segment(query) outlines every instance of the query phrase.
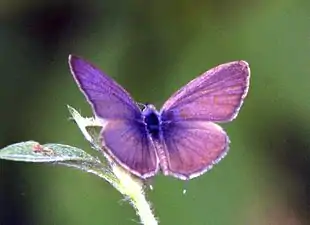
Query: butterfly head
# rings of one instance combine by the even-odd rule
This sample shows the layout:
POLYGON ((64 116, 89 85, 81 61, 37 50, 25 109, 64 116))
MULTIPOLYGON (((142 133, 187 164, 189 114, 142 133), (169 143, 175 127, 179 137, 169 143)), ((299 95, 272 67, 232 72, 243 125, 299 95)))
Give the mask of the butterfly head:
POLYGON ((153 111, 157 111, 154 105, 146 102, 147 103, 142 104, 143 106, 143 111, 151 111, 149 110, 153 111))
POLYGON ((149 117, 152 116, 150 117, 154 116, 159 117, 159 113, 155 107, 154 105, 147 103, 144 106, 143 110, 142 108, 142 114, 143 118, 149 117))

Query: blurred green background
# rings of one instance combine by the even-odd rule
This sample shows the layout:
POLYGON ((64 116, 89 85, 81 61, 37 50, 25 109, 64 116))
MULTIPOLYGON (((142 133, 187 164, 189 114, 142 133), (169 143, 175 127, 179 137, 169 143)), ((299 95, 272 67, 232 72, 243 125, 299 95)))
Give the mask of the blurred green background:
MULTIPOLYGON (((227 157, 211 171, 196 179, 186 182, 159 175, 153 181, 154 190, 149 192, 148 196, 162 225, 297 225, 310 223, 310 93, 309 59, 310 51, 310 0, 216 1, 103 1, 99 0, 87 1, 29 1, 0 0, 0 105, 0 147, 26 140, 69 144, 91 151, 89 146, 74 123, 68 120, 67 103, 76 108, 85 116, 91 116, 91 110, 71 77, 67 63, 68 54, 72 53, 82 56, 95 64, 125 87, 138 102, 153 102, 159 108, 172 93, 195 77, 213 66, 230 61, 243 59, 249 62, 252 74, 249 94, 237 119, 231 123, 223 125, 231 139, 231 149, 227 157), (187 189, 187 195, 182 194, 183 187, 187 189)), ((134 211, 111 186, 94 176, 73 169, 48 165, 29 164, 0 161, 0 225, 86 225, 121 225, 140 224, 134 211)))

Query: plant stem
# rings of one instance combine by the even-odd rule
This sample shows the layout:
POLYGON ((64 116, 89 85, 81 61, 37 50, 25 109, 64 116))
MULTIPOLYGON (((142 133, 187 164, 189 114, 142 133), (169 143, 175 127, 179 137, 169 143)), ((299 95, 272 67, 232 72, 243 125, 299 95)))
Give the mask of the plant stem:
POLYGON ((145 195, 141 194, 139 196, 135 196, 135 198, 131 200, 135 201, 131 203, 133 204, 133 205, 136 209, 137 214, 140 216, 141 223, 145 225, 158 225, 158 222, 154 216, 149 202, 145 199, 145 195))

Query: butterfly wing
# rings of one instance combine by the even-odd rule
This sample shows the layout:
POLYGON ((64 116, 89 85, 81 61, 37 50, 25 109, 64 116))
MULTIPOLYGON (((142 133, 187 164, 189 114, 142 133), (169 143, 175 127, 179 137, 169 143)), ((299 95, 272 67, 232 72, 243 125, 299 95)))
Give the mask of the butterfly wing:
POLYGON ((146 132, 145 127, 143 123, 137 121, 119 120, 115 120, 108 123, 104 130, 102 130, 101 134, 104 144, 107 148, 107 151, 114 156, 115 159, 125 168, 130 171, 134 174, 144 179, 155 175, 159 169, 158 162, 153 143, 152 142, 146 132))
POLYGON ((162 107, 161 112, 163 119, 169 120, 173 119, 173 121, 182 120, 210 121, 217 122, 227 122, 232 120, 236 117, 239 110, 248 91, 250 72, 248 64, 244 61, 237 61, 220 65, 206 72, 186 85, 181 89, 170 97, 162 107))
POLYGON ((125 90, 113 80, 99 70, 88 62, 76 56, 71 55, 69 58, 69 63, 73 76, 79 87, 92 107, 95 115, 99 119, 105 120, 106 124, 101 132, 101 137, 102 143, 108 153, 121 165, 136 175, 145 178, 154 175, 158 170, 158 162, 155 150, 146 132, 145 126, 142 122, 142 117, 140 109, 125 90))
POLYGON ((109 77, 103 73, 97 68, 90 63, 76 56, 70 55, 69 58, 69 64, 72 74, 80 89, 85 96, 87 100, 91 105, 96 116, 100 118, 109 119, 123 119, 125 118, 130 119, 135 118, 140 116, 141 118, 141 113, 139 108, 130 96, 125 89, 124 89, 113 80, 109 77))
POLYGON ((225 156, 228 150, 229 138, 221 127, 211 122, 186 122, 169 123, 164 125, 162 130, 164 138, 164 150, 166 157, 166 161, 167 165, 166 170, 162 170, 165 175, 169 175, 186 180, 196 177, 202 174, 212 168, 212 166, 225 156))
POLYGON ((224 130, 212 122, 225 122, 233 120, 236 116, 248 91, 250 71, 247 63, 243 61, 238 61, 221 65, 210 70, 192 81, 177 92, 165 103, 161 110, 163 141, 165 161, 161 160, 161 165, 165 163, 167 164, 164 168, 164 174, 174 176, 181 179, 190 179, 200 175, 210 169, 216 163, 224 157, 228 151, 229 139, 224 130))

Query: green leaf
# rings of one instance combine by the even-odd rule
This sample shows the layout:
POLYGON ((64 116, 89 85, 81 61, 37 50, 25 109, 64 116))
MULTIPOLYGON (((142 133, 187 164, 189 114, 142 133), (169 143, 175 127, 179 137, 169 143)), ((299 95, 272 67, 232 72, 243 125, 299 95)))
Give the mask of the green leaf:
POLYGON ((80 161, 96 163, 101 164, 99 160, 88 154, 84 151, 78 148, 60 144, 49 144, 41 145, 40 143, 33 141, 29 141, 25 142, 17 143, 6 147, 0 150, 0 158, 2 159, 18 161, 31 162, 55 162, 76 161, 80 161))
POLYGON ((28 141, 10 145, 0 150, 0 159, 10 160, 15 161, 30 162, 45 163, 50 163, 64 165, 69 167, 73 167, 81 170, 95 174, 111 182, 115 179, 115 177, 109 167, 103 163, 98 159, 90 155, 84 151, 78 148, 66 145, 60 144, 47 144, 41 145, 40 143, 33 141, 28 141))

